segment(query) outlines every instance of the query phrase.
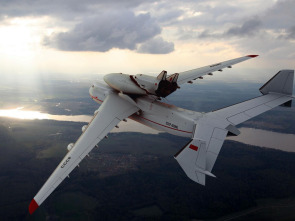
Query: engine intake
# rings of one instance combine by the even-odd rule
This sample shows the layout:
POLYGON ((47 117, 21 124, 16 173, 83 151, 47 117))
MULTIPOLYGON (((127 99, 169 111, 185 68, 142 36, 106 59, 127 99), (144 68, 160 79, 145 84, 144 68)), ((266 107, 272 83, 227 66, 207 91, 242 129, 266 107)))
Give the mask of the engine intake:
POLYGON ((74 143, 70 143, 67 147, 68 152, 69 151, 74 147, 74 143))
POLYGON ((82 132, 83 132, 87 129, 88 125, 84 125, 82 128, 82 132))

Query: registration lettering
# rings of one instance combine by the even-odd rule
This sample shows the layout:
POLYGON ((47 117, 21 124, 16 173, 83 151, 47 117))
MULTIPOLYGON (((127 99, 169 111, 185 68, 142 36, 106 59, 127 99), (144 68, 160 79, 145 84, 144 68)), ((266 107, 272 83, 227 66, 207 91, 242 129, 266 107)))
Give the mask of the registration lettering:
POLYGON ((166 125, 173 128, 178 129, 178 125, 173 124, 169 122, 166 122, 166 125))
POLYGON ((63 163, 61 166, 61 168, 64 168, 69 161, 70 161, 71 157, 68 157, 63 163))

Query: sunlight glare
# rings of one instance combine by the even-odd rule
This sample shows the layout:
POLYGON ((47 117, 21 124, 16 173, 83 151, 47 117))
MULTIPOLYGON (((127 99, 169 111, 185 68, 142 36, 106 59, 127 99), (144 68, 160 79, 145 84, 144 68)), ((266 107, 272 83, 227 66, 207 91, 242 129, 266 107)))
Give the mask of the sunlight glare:
POLYGON ((0 110, 0 117, 8 117, 12 118, 25 119, 29 120, 38 119, 40 120, 45 119, 50 119, 48 115, 37 111, 27 111, 23 110, 22 111, 23 107, 18 107, 20 108, 4 110, 0 110))

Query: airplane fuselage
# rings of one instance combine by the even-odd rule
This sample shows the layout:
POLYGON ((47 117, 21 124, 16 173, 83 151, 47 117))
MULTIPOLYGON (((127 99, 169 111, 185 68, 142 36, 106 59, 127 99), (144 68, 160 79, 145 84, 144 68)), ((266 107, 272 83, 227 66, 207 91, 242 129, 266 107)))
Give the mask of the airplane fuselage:
POLYGON ((194 80, 201 79, 206 75, 212 75, 212 72, 221 71, 225 68, 230 68, 236 64, 258 56, 256 55, 248 55, 242 57, 183 72, 177 73, 167 76, 167 72, 163 71, 156 77, 142 74, 130 75, 119 73, 104 75, 104 82, 96 82, 90 87, 89 92, 93 100, 100 104, 89 124, 82 127, 82 134, 75 143, 71 143, 67 146, 68 152, 52 174, 32 200, 29 206, 29 211, 31 215, 55 189, 71 172, 92 149, 107 136, 109 132, 121 122, 129 118, 149 127, 178 136, 189 137, 190 141, 173 156, 188 177, 199 184, 205 185, 207 176, 215 177, 212 170, 227 134, 238 136, 240 132, 236 126, 279 105, 286 104, 294 99, 293 92, 294 70, 281 70, 259 89, 262 96, 218 110, 207 113, 199 113, 181 108, 159 101, 179 89, 181 84, 190 83, 194 80))
MULTIPOLYGON (((159 101, 153 97, 147 96, 143 96, 134 99, 134 101, 138 107, 139 107, 140 111, 134 114, 129 117, 131 119, 154 129, 165 132, 175 135, 185 137, 191 137, 196 123, 195 122, 204 114, 184 109, 176 106, 164 103, 159 101)), ((101 105, 105 98, 108 94, 113 92, 113 89, 107 85, 101 82, 95 82, 89 90, 90 95, 94 101, 95 101, 101 105)))

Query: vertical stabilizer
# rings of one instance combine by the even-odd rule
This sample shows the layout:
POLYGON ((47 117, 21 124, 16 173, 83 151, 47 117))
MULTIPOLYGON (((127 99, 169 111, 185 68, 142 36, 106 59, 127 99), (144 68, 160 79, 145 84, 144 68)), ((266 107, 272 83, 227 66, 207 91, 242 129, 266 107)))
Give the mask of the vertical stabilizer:
POLYGON ((270 92, 279 93, 281 94, 292 95, 293 90, 294 70, 281 70, 272 78, 259 89, 262 94, 264 95, 269 93, 270 92))
POLYGON ((188 177, 194 181, 200 184, 205 185, 205 180, 206 176, 204 175, 208 175, 214 177, 215 177, 211 172, 207 171, 206 166, 206 142, 202 140, 197 139, 193 139, 186 145, 174 156, 177 161, 180 165, 188 177))

